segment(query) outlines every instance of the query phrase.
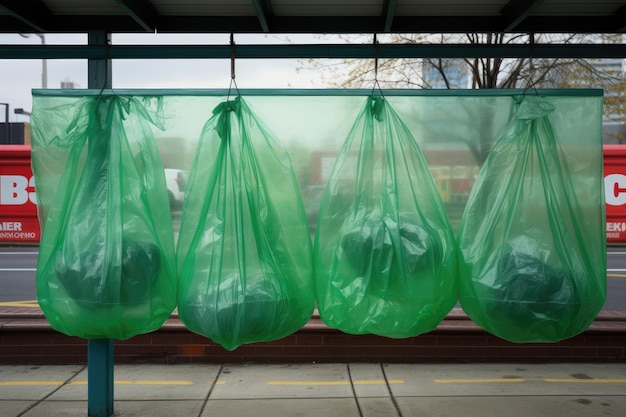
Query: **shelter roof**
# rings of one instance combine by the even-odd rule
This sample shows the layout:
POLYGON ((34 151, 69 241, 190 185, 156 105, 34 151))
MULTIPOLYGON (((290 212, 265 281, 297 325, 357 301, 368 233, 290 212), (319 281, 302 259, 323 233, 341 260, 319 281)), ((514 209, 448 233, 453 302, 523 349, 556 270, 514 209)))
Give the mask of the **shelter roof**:
POLYGON ((595 33, 620 33, 626 30, 626 0, 594 0, 590 1, 572 0, 0 0, 0 32, 11 33, 21 32, 64 33, 97 31, 130 33, 139 32, 184 33, 458 33, 470 32, 595 33))

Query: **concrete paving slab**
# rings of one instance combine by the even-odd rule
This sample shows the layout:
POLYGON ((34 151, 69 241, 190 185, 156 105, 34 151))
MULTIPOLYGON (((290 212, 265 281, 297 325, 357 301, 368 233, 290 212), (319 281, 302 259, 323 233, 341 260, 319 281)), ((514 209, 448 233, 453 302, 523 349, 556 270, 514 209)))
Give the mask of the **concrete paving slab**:
MULTIPOLYGON (((569 417, 626 416, 626 364, 389 364, 334 364, 250 365, 163 365, 157 364, 115 365, 115 417, 200 417, 292 416, 359 417, 474 417, 550 417, 563 414, 569 417)), ((85 417, 87 413, 87 373, 83 366, 0 366, 0 417, 85 417)))
MULTIPOLYGON (((81 372, 77 377, 68 382, 69 383, 61 387, 49 397, 49 400, 56 401, 86 401, 88 397, 88 393, 87 376, 86 372, 81 372)), ((114 387, 114 394, 117 389, 117 387, 114 387)))
MULTIPOLYGON (((50 417, 54 416, 73 417, 86 417, 88 413, 88 406, 87 401, 52 401, 48 400, 40 403, 31 409, 27 413, 18 416, 23 417, 50 417)), ((17 415, 10 417, 16 417, 17 415)))
MULTIPOLYGON (((200 415, 204 401, 192 400, 194 401, 182 401, 170 400, 156 401, 116 401, 114 404, 114 417, 169 417, 176 416, 195 417, 200 415)), ((5 410, 0 411, 0 416, 5 417, 51 417, 55 416, 72 417, 86 417, 88 414, 88 405, 87 401, 55 401, 47 400, 38 404, 26 413, 22 415, 18 413, 12 414, 4 414, 5 410)))
POLYGON ((203 406, 205 402, 197 400, 188 401, 178 400, 171 401, 166 399, 165 401, 117 401, 115 404, 115 417, 171 417, 175 416, 186 417, 195 417, 200 415, 203 406))
POLYGON ((270 398, 329 398, 354 397, 349 377, 347 364, 300 364, 278 365, 272 364, 268 365, 236 365, 224 366, 219 378, 223 385, 217 385, 211 395, 211 399, 247 399, 270 398))
POLYGON ((599 365, 589 364, 544 364, 540 365, 522 364, 439 364, 400 365, 392 364, 384 367, 388 379, 404 379, 404 384, 389 385, 395 397, 410 396, 493 396, 498 395, 511 396, 544 395, 547 391, 554 395, 599 395, 623 395, 626 391, 626 364, 599 365))
MULTIPOLYGON (((397 410, 395 406, 390 398, 358 398, 359 405, 363 417, 398 417, 399 415, 397 410)), ((406 414, 405 417, 409 417, 406 414)))
POLYGON ((488 365, 474 366, 439 364, 435 365, 431 364, 392 364, 383 366, 388 379, 403 380, 404 384, 390 385, 392 393, 395 397, 406 396, 448 396, 471 395, 494 395, 506 393, 510 393, 510 389, 516 390, 523 380, 516 371, 514 365, 502 365, 492 366, 488 365), (445 384, 437 381, 447 381, 445 384), (516 386, 511 388, 511 383, 516 386))
POLYGON ((158 400, 166 398, 172 400, 205 400, 212 385, 216 380, 220 367, 216 365, 152 365, 148 367, 144 365, 124 365, 115 370, 115 400, 158 400))
MULTIPOLYGON (((357 397, 390 397, 390 392, 382 368, 380 364, 349 364, 350 374, 354 388, 357 397)), ((397 383, 400 381, 392 381, 392 383, 397 383)))
POLYGON ((626 399, 618 397, 584 397, 574 396, 570 397, 556 396, 490 397, 481 396, 477 397, 404 397, 396 399, 403 416, 438 417, 503 417, 551 417, 558 416, 577 417, 622 416, 626 415, 626 399))
MULTIPOLYGON (((173 365, 151 364, 149 365, 116 365, 114 369, 114 400, 161 400, 165 398, 172 400, 205 400, 212 384, 216 379, 220 366, 216 365, 173 365)), ((79 401, 88 398, 88 371, 87 368, 49 397, 55 401, 79 401)))
POLYGON ((0 405, 0 416, 5 417, 12 417, 21 415, 23 412, 37 404, 37 401, 15 401, 7 400, 3 399, 0 405))
POLYGON ((201 417, 274 417, 278 416, 293 417, 360 417, 356 403, 353 398, 325 398, 313 399, 309 398, 291 399, 271 399, 251 399, 245 400, 235 399, 209 400, 201 417))
POLYGON ((0 400, 40 400, 59 389, 66 381, 70 380, 83 370, 85 366, 77 365, 58 365, 36 366, 4 365, 0 367, 0 400))

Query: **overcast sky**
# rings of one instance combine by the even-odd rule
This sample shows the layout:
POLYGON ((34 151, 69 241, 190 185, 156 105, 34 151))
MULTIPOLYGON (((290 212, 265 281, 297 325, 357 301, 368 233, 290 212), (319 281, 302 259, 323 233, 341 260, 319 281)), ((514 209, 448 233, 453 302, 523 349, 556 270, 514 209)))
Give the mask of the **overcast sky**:
MULTIPOLYGON (((114 60, 113 65, 113 88, 228 88, 230 84, 230 60, 200 60, 114 60)), ((303 64, 296 60, 249 60, 236 60, 236 80, 238 88, 327 88, 318 72, 296 69, 303 64)), ((32 107, 31 90, 42 86, 42 60, 0 60, 0 103, 10 103, 9 121, 14 122, 28 121, 28 117, 15 114, 14 109, 19 107, 29 112, 32 107)), ((113 34, 112 44, 229 44, 230 34, 198 34, 168 35, 158 34, 127 35, 113 34)), ((87 60, 47 60, 47 88, 59 89, 62 81, 72 81, 79 88, 87 88, 87 60)), ((320 38, 309 35, 270 36, 258 35, 235 35, 235 43, 311 43, 315 42, 340 43, 340 39, 333 37, 320 38)), ((44 36, 46 44, 87 44, 87 34, 74 34, 68 35, 48 34, 44 36)), ((34 34, 0 34, 0 44, 41 44, 41 38, 34 34)), ((0 109, 0 120, 4 121, 4 109, 0 109)))

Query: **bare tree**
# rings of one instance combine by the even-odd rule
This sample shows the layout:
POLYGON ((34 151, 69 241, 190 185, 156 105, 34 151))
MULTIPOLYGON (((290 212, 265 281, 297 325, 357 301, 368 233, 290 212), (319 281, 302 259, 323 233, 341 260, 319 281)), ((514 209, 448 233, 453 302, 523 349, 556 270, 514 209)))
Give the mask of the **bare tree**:
MULTIPOLYGON (((580 58, 541 59, 532 57, 533 44, 566 44, 621 41, 620 35, 595 36, 575 34, 539 34, 470 33, 466 34, 441 34, 437 35, 419 34, 390 34, 391 43, 408 44, 444 44, 449 43, 474 45, 478 44, 487 45, 526 44, 529 48, 529 57, 512 59, 508 58, 466 58, 462 59, 442 58, 404 58, 380 59, 378 66, 378 82, 385 88, 512 88, 569 87, 567 81, 575 74, 579 74, 581 68, 585 68, 587 86, 600 86, 613 85, 618 82, 612 74, 603 73, 592 61, 580 58), (451 77, 462 69, 471 85, 456 85, 451 77), (437 84, 433 85, 433 73, 438 75, 437 84)), ((374 78, 375 68, 371 60, 357 59, 346 59, 330 64, 312 59, 301 62, 301 69, 325 69, 326 81, 332 86, 356 88, 370 86, 374 78)), ((349 38, 353 43, 355 38, 349 38)))
MULTIPOLYGON (((605 92, 605 118, 610 115, 615 119, 623 119, 624 109, 624 91, 626 87, 621 74, 609 71, 595 60, 576 58, 539 58, 531 56, 533 45, 554 43, 562 44, 621 42, 621 35, 538 34, 468 33, 431 35, 427 34, 390 34, 390 43, 411 44, 444 44, 449 43, 475 45, 479 44, 494 45, 519 44, 528 45, 529 56, 514 59, 498 57, 492 58, 405 58, 379 59, 376 74, 376 80, 382 88, 420 88, 425 89, 444 88, 501 89, 554 88, 603 88, 605 92)), ((329 64, 323 61, 309 60, 301 62, 301 68, 321 70, 326 83, 335 87, 358 88, 372 87, 375 77, 375 66, 372 59, 345 59, 329 64)), ((478 163, 482 163, 490 151, 491 143, 486 142, 478 144, 468 144, 478 163)), ((352 36, 348 41, 356 41, 352 36)))

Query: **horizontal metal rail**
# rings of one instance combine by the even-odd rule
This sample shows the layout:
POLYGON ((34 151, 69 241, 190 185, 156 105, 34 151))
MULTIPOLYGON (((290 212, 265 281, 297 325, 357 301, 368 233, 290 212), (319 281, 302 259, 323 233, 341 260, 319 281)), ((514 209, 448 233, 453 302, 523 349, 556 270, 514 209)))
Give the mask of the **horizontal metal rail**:
MULTIPOLYGON (((256 45, 236 44, 235 55, 236 59, 247 59, 364 58, 519 58, 527 57, 538 58, 621 58, 626 57, 626 44, 535 44, 532 48, 528 45, 520 44, 487 45, 483 44, 380 44, 376 46, 369 44, 304 44, 256 45)), ((0 45, 0 59, 232 59, 233 48, 229 45, 35 45, 0 45)))

